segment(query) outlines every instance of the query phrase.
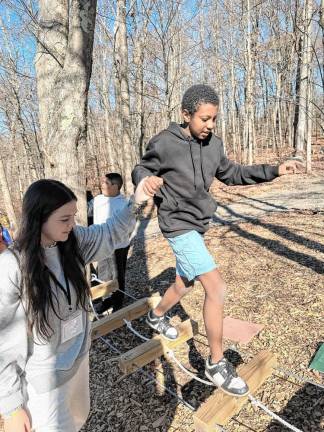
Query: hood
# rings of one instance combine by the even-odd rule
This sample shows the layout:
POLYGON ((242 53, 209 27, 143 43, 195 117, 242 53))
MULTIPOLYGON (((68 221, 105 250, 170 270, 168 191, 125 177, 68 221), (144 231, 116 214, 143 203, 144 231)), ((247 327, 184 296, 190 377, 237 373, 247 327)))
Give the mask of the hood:
POLYGON ((179 138, 184 140, 188 141, 193 138, 190 138, 192 137, 186 135, 182 126, 175 122, 171 122, 168 127, 167 130, 174 135, 179 138))

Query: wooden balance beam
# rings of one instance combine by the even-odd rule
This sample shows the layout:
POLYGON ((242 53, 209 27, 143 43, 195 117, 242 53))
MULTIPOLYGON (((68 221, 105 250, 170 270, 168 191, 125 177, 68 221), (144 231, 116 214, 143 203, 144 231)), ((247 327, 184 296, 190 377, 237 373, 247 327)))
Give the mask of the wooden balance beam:
POLYGON ((150 297, 141 299, 115 312, 110 315, 92 323, 92 341, 116 329, 121 327, 125 324, 123 320, 125 319, 129 321, 136 319, 146 314, 150 309, 155 308, 162 298, 158 295, 153 295, 150 297))
POLYGON ((107 296, 112 293, 116 291, 119 287, 118 281, 119 280, 115 279, 100 284, 93 287, 92 286, 90 290, 91 292, 91 296, 92 300, 107 296))
MULTIPOLYGON (((211 432, 215 430, 215 425, 224 426, 233 416, 237 414, 248 399, 248 396, 242 397, 234 397, 226 394, 220 390, 216 390, 200 407, 195 413, 193 417, 196 432, 211 432)), ((269 376, 271 376, 273 368, 277 366, 277 359, 275 355, 268 351, 260 351, 249 363, 238 368, 238 373, 247 383, 252 394, 257 391, 269 376)))
POLYGON ((151 339, 121 355, 119 361, 119 366, 123 373, 127 375, 144 366, 163 355, 167 355, 168 351, 173 349, 190 339, 196 334, 198 333, 198 323, 189 319, 179 324, 177 328, 179 335, 176 340, 169 340, 160 335, 155 336, 151 339))

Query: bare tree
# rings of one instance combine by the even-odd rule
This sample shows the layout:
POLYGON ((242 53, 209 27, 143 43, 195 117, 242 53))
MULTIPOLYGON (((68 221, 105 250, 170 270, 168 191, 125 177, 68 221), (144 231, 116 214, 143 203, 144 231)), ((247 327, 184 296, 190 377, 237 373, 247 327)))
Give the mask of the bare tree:
POLYGON ((118 133, 116 137, 118 141, 117 144, 120 148, 118 154, 122 161, 124 181, 124 189, 126 193, 131 194, 133 190, 131 178, 131 172, 136 160, 134 148, 131 137, 130 108, 129 72, 128 63, 128 46, 127 41, 126 18, 127 14, 126 7, 126 0, 117 0, 116 5, 117 9, 114 34, 114 56, 115 78, 116 116, 116 120, 118 133))
POLYGON ((302 31, 301 40, 301 54, 300 52, 301 60, 300 73, 299 80, 300 78, 299 95, 299 104, 298 119, 296 139, 296 155, 303 155, 306 149, 307 139, 307 118, 309 106, 309 97, 310 93, 309 88, 310 84, 310 72, 311 50, 310 28, 311 26, 312 9, 311 0, 305 0, 303 11, 302 31))
POLYGON ((14 208, 8 183, 6 174, 2 159, 0 156, 0 183, 2 194, 3 201, 6 213, 8 217, 10 222, 14 224, 16 228, 17 226, 17 217, 14 208))
POLYGON ((37 35, 38 48, 35 60, 39 106, 39 116, 45 156, 45 173, 47 177, 57 178, 66 183, 73 189, 78 198, 79 214, 79 221, 86 222, 85 170, 85 153, 87 133, 87 110, 88 94, 92 65, 92 55, 96 10, 96 0, 39 0, 40 10, 37 35))

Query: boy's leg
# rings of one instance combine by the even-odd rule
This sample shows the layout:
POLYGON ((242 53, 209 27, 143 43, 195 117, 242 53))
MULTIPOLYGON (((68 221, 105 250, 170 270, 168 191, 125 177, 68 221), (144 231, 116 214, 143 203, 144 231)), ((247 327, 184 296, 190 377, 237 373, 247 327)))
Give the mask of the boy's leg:
POLYGON ((177 329, 170 324, 168 319, 165 315, 171 307, 178 303, 183 296, 188 292, 193 285, 193 281, 190 282, 185 278, 181 276, 177 275, 175 283, 174 283, 168 288, 157 307, 153 310, 149 311, 146 320, 147 324, 153 329, 156 330, 165 337, 172 340, 176 339, 178 335, 177 329))
POLYGON ((200 274, 204 274, 216 267, 212 257, 208 254, 201 235, 195 231, 190 231, 173 238, 168 238, 169 243, 173 251, 176 258, 176 279, 175 284, 171 285, 164 295, 161 301, 154 311, 150 311, 147 318, 147 323, 166 337, 170 339, 174 339, 178 336, 176 328, 171 326, 164 314, 173 306, 180 301, 183 296, 189 292, 194 283, 196 276, 200 274))
POLYGON ((226 285, 218 269, 213 270, 198 277, 205 291, 205 298, 203 308, 203 315, 207 337, 209 342, 211 357, 211 361, 214 363, 218 362, 223 356, 223 348, 222 344, 223 332, 223 313, 226 285))
POLYGON ((125 248, 116 249, 114 253, 117 276, 119 288, 122 291, 116 291, 109 297, 103 301, 100 306, 96 308, 97 312, 101 314, 107 310, 112 307, 114 312, 122 308, 123 304, 125 287, 125 276, 127 259, 127 255, 129 250, 129 246, 125 248))
POLYGON ((176 274, 176 279, 174 283, 169 287, 163 296, 160 302, 157 306, 153 311, 157 316, 161 316, 165 314, 176 304, 180 301, 182 297, 188 293, 191 289, 195 281, 189 281, 184 277, 176 274))
POLYGON ((128 251, 129 251, 129 245, 128 247, 115 250, 115 255, 117 271, 117 275, 119 287, 119 291, 115 292, 112 296, 113 298, 113 302, 114 310, 117 310, 121 308, 124 300, 126 267, 128 251))
POLYGON ((216 269, 203 274, 198 277, 205 291, 205 298, 203 310, 203 314, 206 332, 210 348, 210 356, 207 360, 205 374, 213 383, 227 393, 234 396, 245 396, 249 391, 247 384, 241 378, 237 376, 234 366, 230 363, 223 356, 222 338, 223 334, 223 309, 226 285, 218 270, 216 269))

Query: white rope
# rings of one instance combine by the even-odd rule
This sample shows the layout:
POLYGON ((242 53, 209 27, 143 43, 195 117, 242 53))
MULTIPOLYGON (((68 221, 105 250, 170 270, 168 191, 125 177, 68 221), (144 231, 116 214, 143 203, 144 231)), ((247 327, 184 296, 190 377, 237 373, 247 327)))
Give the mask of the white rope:
POLYGON ((147 338, 135 330, 132 325, 131 322, 125 319, 123 319, 124 322, 129 330, 141 339, 145 341, 147 341, 151 339, 147 338))
MULTIPOLYGON (((115 291, 119 291, 126 295, 128 297, 136 301, 139 300, 139 299, 126 292, 121 290, 118 288, 116 288, 115 291)), ((99 279, 93 274, 91 274, 91 282, 95 282, 94 281, 99 283, 101 284, 106 282, 99 279)))
POLYGON ((96 319, 99 320, 100 318, 97 313, 95 309, 91 298, 89 298, 90 305, 93 313, 96 319))
POLYGON ((250 393, 248 396, 252 404, 257 406, 263 410, 269 415, 280 423, 287 427, 289 429, 295 432, 303 432, 303 431, 290 424, 274 413, 270 410, 258 400, 254 398, 250 393))
POLYGON ((175 356, 173 351, 169 350, 171 351, 168 351, 168 354, 170 357, 179 367, 181 369, 191 377, 197 381, 210 386, 215 386, 212 382, 205 380, 201 379, 186 368, 179 362, 175 356))
MULTIPOLYGON (((150 379, 150 381, 146 383, 148 384, 154 382, 159 386, 162 388, 188 408, 192 411, 196 411, 194 407, 188 403, 174 392, 167 387, 162 384, 162 383, 158 382, 154 376, 148 372, 146 372, 143 368, 139 368, 135 371, 139 371, 148 378, 150 379)), ((105 338, 101 337, 99 338, 113 351, 119 354, 122 354, 122 352, 114 346, 108 341, 105 338)))

